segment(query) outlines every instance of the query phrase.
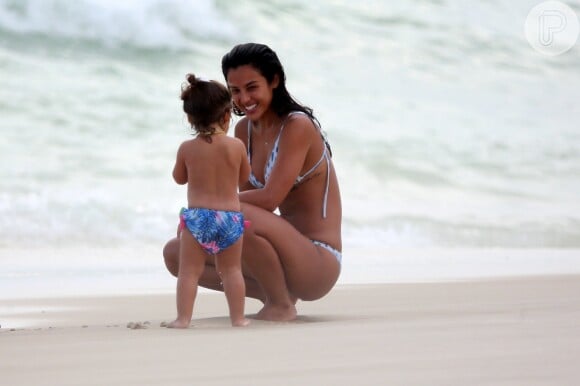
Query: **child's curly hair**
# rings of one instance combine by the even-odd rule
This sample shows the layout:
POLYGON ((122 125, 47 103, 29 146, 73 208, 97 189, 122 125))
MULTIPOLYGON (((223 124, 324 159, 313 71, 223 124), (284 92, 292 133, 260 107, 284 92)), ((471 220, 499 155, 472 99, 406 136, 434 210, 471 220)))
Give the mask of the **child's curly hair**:
POLYGON ((188 115, 188 119, 196 133, 201 136, 207 141, 211 143, 211 135, 215 133, 216 129, 212 124, 222 121, 226 113, 231 110, 232 106, 231 101, 231 95, 228 89, 223 85, 217 81, 200 79, 193 74, 186 74, 187 83, 182 86, 181 97, 184 112, 188 115))

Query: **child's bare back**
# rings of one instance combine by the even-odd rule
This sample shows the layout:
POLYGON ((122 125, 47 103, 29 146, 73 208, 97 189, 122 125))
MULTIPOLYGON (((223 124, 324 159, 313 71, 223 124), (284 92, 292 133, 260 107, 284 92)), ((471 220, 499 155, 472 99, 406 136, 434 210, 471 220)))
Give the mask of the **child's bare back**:
POLYGON ((248 180, 249 166, 247 164, 245 147, 239 139, 228 136, 224 133, 211 135, 211 143, 200 137, 182 143, 178 151, 176 164, 173 174, 175 181, 181 184, 188 183, 188 208, 198 207, 225 210, 240 211, 240 206, 238 196, 238 185, 248 180))

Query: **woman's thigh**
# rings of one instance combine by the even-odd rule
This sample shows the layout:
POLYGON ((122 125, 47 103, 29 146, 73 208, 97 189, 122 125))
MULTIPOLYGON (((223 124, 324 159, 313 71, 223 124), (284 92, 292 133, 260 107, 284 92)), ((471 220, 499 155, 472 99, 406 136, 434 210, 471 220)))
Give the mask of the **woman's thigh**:
MULTIPOLYGON (((294 295, 305 300, 313 300, 324 296, 333 286, 338 278, 340 271, 340 265, 334 256, 329 252, 315 245, 305 236, 284 219, 277 215, 258 207, 243 203, 242 210, 246 219, 251 221, 251 225, 246 231, 244 238, 260 237, 268 241, 276 251, 284 272, 289 291, 294 295)), ((248 259, 252 256, 243 256, 248 259)))

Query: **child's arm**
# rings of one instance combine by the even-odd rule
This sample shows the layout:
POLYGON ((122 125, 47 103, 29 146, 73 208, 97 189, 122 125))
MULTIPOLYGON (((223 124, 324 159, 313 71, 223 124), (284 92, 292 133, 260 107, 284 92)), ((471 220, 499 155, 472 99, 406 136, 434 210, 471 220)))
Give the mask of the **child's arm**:
POLYGON ((185 144, 182 144, 179 148, 177 153, 175 165, 173 171, 173 177, 176 183, 182 185, 187 183, 188 176, 187 175, 187 170, 185 164, 184 155, 184 148, 183 150, 185 144))

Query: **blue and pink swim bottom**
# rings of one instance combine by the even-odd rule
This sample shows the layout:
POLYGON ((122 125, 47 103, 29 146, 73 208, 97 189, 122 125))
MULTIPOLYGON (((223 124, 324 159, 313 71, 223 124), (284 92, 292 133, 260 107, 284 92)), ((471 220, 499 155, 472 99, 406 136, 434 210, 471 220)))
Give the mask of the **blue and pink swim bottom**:
POLYGON ((219 253, 233 244, 242 236, 244 229, 244 218, 242 212, 232 211, 225 211, 202 208, 182 208, 180 214, 180 224, 182 228, 186 227, 207 253, 213 255, 219 253))

